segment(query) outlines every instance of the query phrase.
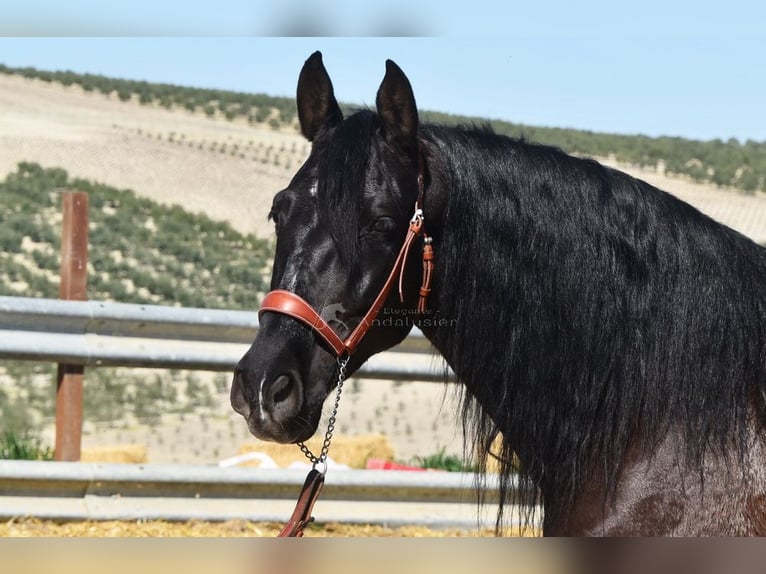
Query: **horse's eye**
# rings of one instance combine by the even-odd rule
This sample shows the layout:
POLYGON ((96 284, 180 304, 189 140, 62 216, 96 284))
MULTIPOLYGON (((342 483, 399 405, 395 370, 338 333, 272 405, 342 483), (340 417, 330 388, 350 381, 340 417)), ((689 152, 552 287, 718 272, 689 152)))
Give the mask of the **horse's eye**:
POLYGON ((276 210, 272 208, 269 213, 268 215, 268 219, 274 222, 275 228, 279 228, 280 224, 279 214, 276 210))
POLYGON ((371 226, 372 230, 379 233, 386 233, 392 231, 396 228, 396 224, 392 218, 388 217, 380 217, 373 222, 371 226))

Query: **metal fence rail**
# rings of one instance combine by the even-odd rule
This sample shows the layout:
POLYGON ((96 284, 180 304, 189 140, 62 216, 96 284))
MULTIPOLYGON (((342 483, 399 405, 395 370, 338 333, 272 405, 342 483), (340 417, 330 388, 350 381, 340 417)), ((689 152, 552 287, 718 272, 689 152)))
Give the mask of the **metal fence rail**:
MULTIPOLYGON (((283 521, 290 513, 305 476, 305 469, 220 468, 209 466, 174 465, 129 465, 57 462, 5 461, 0 466, 0 519, 24 516, 64 520, 126 520, 149 519, 214 521, 236 519, 259 521, 283 521)), ((439 527, 456 526, 470 528, 493 525, 496 511, 497 478, 489 475, 484 489, 486 508, 478 514, 475 475, 463 473, 351 470, 330 472, 314 513, 319 522, 352 522, 390 525, 417 524, 439 527)))
MULTIPOLYGON (((114 366, 188 369, 193 370, 231 371, 254 339, 258 327, 257 312, 188 308, 88 301, 69 301, 15 297, 0 297, 0 358, 30 360, 90 366, 114 366)), ((374 356, 360 369, 359 376, 372 378, 444 381, 445 372, 433 355, 430 345, 419 331, 415 330, 395 351, 374 356)))

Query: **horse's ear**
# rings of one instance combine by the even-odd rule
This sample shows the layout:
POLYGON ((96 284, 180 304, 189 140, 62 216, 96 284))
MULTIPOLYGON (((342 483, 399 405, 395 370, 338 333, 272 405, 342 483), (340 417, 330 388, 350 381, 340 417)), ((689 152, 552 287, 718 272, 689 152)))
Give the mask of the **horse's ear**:
POLYGON ((386 73, 377 94, 376 102, 377 112, 385 134, 389 141, 414 157, 417 151, 418 112, 411 84, 401 69, 392 60, 386 60, 386 73))
POLYGON ((334 96, 333 87, 328 74, 323 64, 321 52, 315 51, 306 61, 300 73, 297 88, 297 108, 301 132, 309 141, 313 141, 317 135, 322 129, 342 122, 342 113, 334 96))

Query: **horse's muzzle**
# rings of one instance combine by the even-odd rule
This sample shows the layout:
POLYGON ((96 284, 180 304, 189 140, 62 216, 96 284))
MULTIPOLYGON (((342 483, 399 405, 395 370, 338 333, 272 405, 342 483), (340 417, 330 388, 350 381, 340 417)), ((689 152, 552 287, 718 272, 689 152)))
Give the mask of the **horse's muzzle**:
POLYGON ((263 374, 259 380, 238 367, 234 375, 230 396, 232 408, 246 419, 250 431, 256 438, 283 443, 290 443, 305 439, 305 434, 312 435, 315 429, 310 429, 301 414, 304 401, 303 385, 296 373, 282 373, 272 377, 263 374))

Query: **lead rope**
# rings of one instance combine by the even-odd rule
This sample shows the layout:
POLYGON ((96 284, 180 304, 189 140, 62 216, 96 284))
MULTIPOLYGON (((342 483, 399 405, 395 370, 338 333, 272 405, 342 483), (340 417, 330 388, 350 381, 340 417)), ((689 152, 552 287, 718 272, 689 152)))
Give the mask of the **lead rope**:
POLYGON ((351 357, 347 356, 343 359, 337 358, 338 372, 337 390, 335 401, 319 456, 314 455, 308 447, 302 442, 297 443, 303 453, 312 463, 312 468, 309 472, 299 495, 297 503, 292 515, 277 536, 282 537, 302 537, 306 526, 314 520, 311 514, 313 507, 322 489, 327 468, 327 458, 333 435, 344 381, 346 377, 348 361, 351 357), (321 465, 323 466, 322 471, 316 468, 321 465))
POLYGON ((346 377, 347 367, 350 357, 347 356, 342 359, 337 359, 338 369, 337 391, 334 404, 328 424, 324 439, 319 456, 314 455, 310 449, 302 442, 297 443, 303 453, 313 465, 313 469, 317 471, 317 466, 322 465, 325 467, 318 472, 325 474, 327 470, 327 456, 332 440, 344 382, 346 377))

